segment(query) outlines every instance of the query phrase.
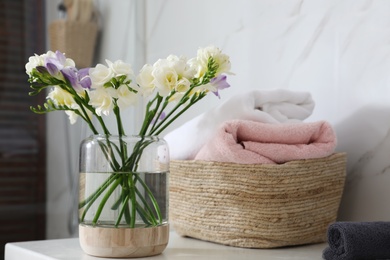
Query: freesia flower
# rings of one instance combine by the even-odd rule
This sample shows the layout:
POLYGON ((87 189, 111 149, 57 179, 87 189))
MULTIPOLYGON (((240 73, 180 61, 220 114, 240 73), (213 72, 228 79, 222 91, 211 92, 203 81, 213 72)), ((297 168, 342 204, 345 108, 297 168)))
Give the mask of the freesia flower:
POLYGON ((78 82, 83 89, 90 89, 92 83, 90 78, 89 76, 89 72, 90 68, 83 68, 85 69, 81 69, 77 72, 77 76, 78 82))
POLYGON ((96 87, 101 87, 106 83, 110 81, 114 75, 112 70, 108 67, 102 64, 99 64, 95 67, 90 69, 89 72, 89 73, 91 80, 92 85, 96 87))
POLYGON ((79 93, 83 92, 86 89, 90 89, 91 85, 91 80, 88 74, 89 68, 82 69, 78 71, 76 68, 74 68, 68 67, 70 68, 65 68, 61 71, 65 79, 69 81, 74 89, 79 93))
POLYGON ((142 67, 142 68, 136 79, 139 86, 139 93, 144 96, 148 96, 152 94, 155 89, 155 85, 153 83, 154 78, 152 74, 153 70, 153 66, 149 64, 147 64, 142 67))
POLYGON ((230 84, 227 83, 226 78, 227 78, 226 75, 220 75, 216 77, 212 79, 211 79, 209 83, 204 85, 199 86, 198 89, 201 91, 208 91, 213 92, 219 99, 220 97, 219 92, 217 91, 230 87, 230 84))
POLYGON ((185 92, 190 89, 191 85, 191 81, 190 83, 189 79, 185 78, 181 78, 177 83, 175 89, 178 92, 185 92))
POLYGON ((196 77, 202 78, 205 74, 207 70, 208 61, 211 56, 215 62, 218 66, 215 77, 223 73, 231 74, 230 73, 231 66, 229 57, 225 54, 218 48, 214 46, 210 46, 208 47, 199 49, 197 53, 197 57, 191 60, 190 63, 196 68, 197 72, 196 77))
POLYGON ((108 66, 112 71, 115 76, 123 76, 121 75, 131 76, 134 74, 130 64, 124 63, 123 61, 119 60, 112 62, 108 60, 106 60, 106 62, 108 65, 108 66))
POLYGON ((94 107, 97 115, 100 116, 103 114, 107 116, 109 115, 114 106, 112 98, 114 96, 116 96, 116 91, 112 88, 108 89, 102 88, 101 88, 90 91, 90 95, 89 93, 90 99, 89 104, 94 107))
POLYGON ((62 74, 59 72, 65 68, 75 68, 75 64, 73 60, 65 57, 61 52, 57 51, 53 54, 52 52, 48 52, 47 56, 44 58, 45 66, 50 74, 55 77, 61 79, 62 79, 62 74))
POLYGON ((52 100, 56 106, 65 106, 72 109, 77 109, 80 107, 79 106, 75 101, 73 97, 70 93, 58 86, 54 86, 50 93, 48 94, 47 98, 52 100))
POLYGON ((230 83, 229 85, 226 80, 227 78, 227 76, 225 75, 220 75, 216 77, 212 79, 211 79, 209 84, 210 84, 215 87, 216 90, 214 91, 212 91, 216 96, 220 98, 219 93, 218 91, 230 87, 230 83))
MULTIPOLYGON (((106 65, 97 63, 96 67, 77 69, 73 60, 58 51, 54 52, 50 51, 41 55, 31 56, 25 66, 33 90, 32 95, 38 94, 45 88, 54 86, 46 97, 54 102, 32 109, 36 112, 43 113, 55 110, 65 110, 73 124, 79 116, 86 120, 93 132, 97 133, 91 118, 95 115, 105 134, 109 133, 102 116, 108 116, 113 110, 116 117, 120 116, 119 110, 123 110, 138 102, 138 94, 149 99, 146 110, 143 126, 139 134, 157 134, 165 129, 164 123, 169 124, 181 114, 180 109, 187 109, 210 92, 220 97, 219 91, 230 86, 226 80, 226 74, 230 73, 230 64, 229 57, 218 48, 214 46, 198 49, 196 58, 188 60, 185 56, 170 55, 166 58, 157 60, 153 65, 145 64, 135 78, 131 65, 121 60, 114 61, 106 60, 106 65), (168 109, 172 109, 167 115, 172 119, 164 118, 159 122, 151 126, 150 123, 156 115, 160 115, 168 109), (175 101, 173 105, 167 106, 171 101, 175 101)), ((120 121, 118 127, 119 133, 124 133, 120 121)))
POLYGON ((65 56, 62 52, 58 51, 57 51, 54 53, 50 51, 48 51, 46 55, 43 55, 45 62, 45 64, 50 63, 52 63, 56 65, 58 69, 60 69, 68 67, 75 67, 75 61, 70 58, 65 57, 65 56))
POLYGON ((30 75, 33 69, 39 66, 44 66, 44 61, 43 57, 36 54, 33 56, 29 57, 29 59, 28 64, 27 62, 25 66, 26 72, 29 76, 30 75))
POLYGON ((176 88, 178 80, 178 76, 173 67, 167 66, 169 64, 160 64, 163 66, 154 68, 152 72, 153 80, 152 82, 158 90, 158 93, 163 97, 168 96, 171 91, 176 88))
MULTIPOLYGON (((171 67, 175 70, 177 74, 179 79, 186 78, 184 79, 189 79, 193 78, 196 72, 196 70, 190 65, 185 57, 179 57, 175 55, 169 55, 166 60, 168 64, 167 65, 171 67)), ((159 64, 155 64, 155 66, 159 66, 159 64)))
POLYGON ((120 109, 124 109, 130 106, 135 104, 137 101, 137 94, 130 90, 128 86, 126 85, 121 85, 117 90, 117 103, 120 109))
POLYGON ((76 123, 79 116, 73 111, 65 111, 65 112, 68 116, 70 123, 71 125, 72 123, 72 125, 76 123))

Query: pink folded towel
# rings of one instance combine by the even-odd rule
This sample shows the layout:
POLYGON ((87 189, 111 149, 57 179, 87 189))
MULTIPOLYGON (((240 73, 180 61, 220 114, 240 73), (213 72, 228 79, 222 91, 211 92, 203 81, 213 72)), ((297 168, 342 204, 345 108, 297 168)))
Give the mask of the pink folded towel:
POLYGON ((196 155, 195 160, 227 162, 246 164, 258 164, 262 163, 275 164, 283 163, 294 160, 326 157, 332 154, 336 146, 336 136, 330 124, 324 121, 307 123, 271 124, 245 120, 232 120, 226 122, 218 129, 216 134, 213 139, 204 145, 196 155))

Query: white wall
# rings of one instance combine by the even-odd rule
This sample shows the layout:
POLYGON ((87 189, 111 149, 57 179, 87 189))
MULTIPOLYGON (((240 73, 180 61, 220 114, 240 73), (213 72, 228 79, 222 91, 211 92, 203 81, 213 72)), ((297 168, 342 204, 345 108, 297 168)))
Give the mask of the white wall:
MULTIPOLYGON (((390 28, 390 1, 374 0, 231 0, 148 0, 98 0, 97 4, 102 15, 102 30, 97 61, 121 59, 133 63, 136 72, 145 61, 151 63, 160 58, 172 54, 194 56, 198 47, 214 44, 220 47, 231 56, 232 68, 236 75, 228 78, 232 88, 221 92, 221 101, 211 95, 200 102, 173 126, 175 127, 238 93, 253 88, 262 89, 281 88, 310 91, 317 105, 309 121, 327 120, 335 126, 339 141, 338 150, 348 152, 348 179, 340 212, 340 220, 388 220, 390 216, 388 189, 390 182, 390 28)), ((52 126, 56 131, 49 131, 49 178, 58 179, 50 174, 65 176, 66 167, 62 160, 63 145, 58 140, 62 137, 63 122, 53 123, 60 118, 49 118, 49 130, 52 126)), ((49 180, 49 205, 68 205, 65 178, 54 192, 50 191, 52 184, 49 180)), ((49 237, 67 236, 63 222, 48 219, 49 237)), ((64 207, 56 207, 48 215, 59 216, 67 213, 64 207)), ((130 112, 129 117, 136 118, 137 113, 130 112)))

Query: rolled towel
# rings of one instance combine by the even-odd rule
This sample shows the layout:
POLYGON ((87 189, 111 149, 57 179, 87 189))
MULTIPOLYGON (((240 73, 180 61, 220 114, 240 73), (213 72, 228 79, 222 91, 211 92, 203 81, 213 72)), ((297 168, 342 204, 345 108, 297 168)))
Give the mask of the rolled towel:
POLYGON ((314 108, 314 102, 309 92, 301 92, 282 89, 275 89, 273 90, 252 90, 242 94, 234 96, 215 108, 200 115, 167 134, 164 138, 167 142, 170 148, 170 155, 171 159, 184 160, 194 159, 199 150, 215 133, 217 129, 223 122, 234 119, 250 120, 259 122, 270 123, 300 122, 310 116, 314 108))
POLYGON ((367 260, 382 259, 390 259, 390 222, 337 222, 329 225, 327 234, 329 247, 326 248, 323 253, 323 258, 327 260, 354 260, 363 259, 367 260))
POLYGON ((233 120, 224 123, 219 129, 213 139, 204 145, 196 155, 195 160, 227 162, 246 164, 255 164, 266 163, 270 164, 283 163, 294 160, 302 159, 319 158, 331 155, 336 147, 336 138, 333 130, 329 123, 322 121, 309 123, 289 124, 270 124, 245 120, 233 120))

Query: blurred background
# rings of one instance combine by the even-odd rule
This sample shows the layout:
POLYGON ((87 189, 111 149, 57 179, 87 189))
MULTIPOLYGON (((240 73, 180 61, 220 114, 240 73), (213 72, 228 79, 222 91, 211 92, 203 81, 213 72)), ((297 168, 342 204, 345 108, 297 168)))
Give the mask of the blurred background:
MULTIPOLYGON (((91 52, 91 61, 85 58, 78 62, 85 66, 119 59, 132 64, 135 73, 146 63, 152 63, 171 54, 194 57, 198 48, 212 44, 218 46, 231 57, 233 76, 227 78, 232 87, 221 92, 221 100, 211 95, 196 105, 166 131, 172 129, 239 93, 253 89, 269 89, 280 88, 310 92, 316 104, 313 114, 307 121, 328 120, 334 127, 338 137, 338 151, 348 152, 347 180, 339 213, 339 220, 369 221, 390 219, 389 195, 390 175, 390 14, 390 2, 382 0, 192 0, 94 0, 63 1, 57 0, 0 0, 0 223, 1 243, 39 239, 51 239, 77 236, 77 206, 78 148, 80 141, 89 134, 87 127, 80 122, 71 126, 65 113, 57 112, 42 116, 31 113, 28 106, 43 103, 45 96, 28 97, 29 87, 24 67, 30 55, 44 53, 54 45, 54 36, 60 43, 73 42, 81 53, 76 58, 91 52), (96 37, 83 38, 53 25, 62 19, 96 24, 96 37), (92 45, 84 45, 92 38, 92 45)), ((128 110, 125 123, 126 129, 132 134, 139 121, 142 111, 128 110)))

